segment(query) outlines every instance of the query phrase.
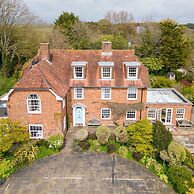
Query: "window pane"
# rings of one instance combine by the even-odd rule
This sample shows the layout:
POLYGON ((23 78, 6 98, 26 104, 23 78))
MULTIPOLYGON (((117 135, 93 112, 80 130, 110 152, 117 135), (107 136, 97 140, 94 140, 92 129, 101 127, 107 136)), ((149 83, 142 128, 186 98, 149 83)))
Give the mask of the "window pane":
POLYGON ((137 76, 137 68, 135 67, 128 67, 128 78, 136 78, 137 76))
POLYGON ((102 67, 102 78, 111 78, 111 67, 102 67))
POLYGON ((185 109, 183 108, 178 108, 180 109, 176 109, 176 119, 179 120, 180 119, 184 119, 185 111, 185 109))
POLYGON ((33 138, 43 138, 43 133, 42 126, 40 125, 30 125, 29 131, 30 129, 29 133, 30 131, 30 137, 33 138))
POLYGON ((75 78, 83 78, 83 67, 74 67, 75 69, 75 78))
POLYGON ((156 119, 156 113, 157 109, 153 108, 149 108, 151 109, 148 109, 147 118, 150 119, 156 119))
POLYGON ((101 91, 101 98, 104 99, 110 99, 111 97, 111 89, 109 88, 102 88, 101 91))
POLYGON ((111 113, 110 109, 106 108, 102 109, 101 110, 101 118, 104 119, 110 119, 110 111, 111 113))
POLYGON ((41 112, 41 105, 39 96, 35 94, 31 94, 30 97, 29 95, 27 100, 28 106, 28 112, 41 112))
POLYGON ((134 120, 136 119, 136 111, 134 110, 131 110, 127 111, 126 118, 127 116, 127 119, 131 120, 129 119, 134 120))
POLYGON ((128 99, 136 99, 137 97, 137 88, 129 88, 128 91, 128 99))
POLYGON ((77 99, 83 99, 83 88, 74 88, 74 98, 77 99))

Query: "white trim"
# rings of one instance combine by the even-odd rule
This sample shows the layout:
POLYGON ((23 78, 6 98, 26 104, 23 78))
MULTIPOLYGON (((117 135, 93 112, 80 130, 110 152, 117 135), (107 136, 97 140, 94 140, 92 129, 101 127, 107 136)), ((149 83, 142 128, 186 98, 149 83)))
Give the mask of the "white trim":
POLYGON ((66 125, 66 114, 63 119, 63 123, 64 127, 63 125, 63 131, 65 131, 67 126, 66 125))
POLYGON ((157 108, 148 108, 147 111, 147 119, 150 120, 156 120, 157 114, 157 108), (150 117, 148 117, 149 110, 150 111, 151 111, 154 110, 155 112, 155 117, 154 118, 150 117))
POLYGON ((127 79, 132 80, 137 80, 138 78, 138 70, 139 72, 138 67, 134 66, 128 66, 127 69, 127 79), (129 68, 136 68, 136 76, 131 76, 130 78, 129 73, 129 68))
POLYGON ((89 63, 86 61, 73 61, 71 64, 71 66, 82 66, 82 67, 87 65, 89 63))
POLYGON ((83 80, 84 78, 84 67, 83 66, 74 66, 74 79, 79 80, 83 80), (75 68, 77 67, 81 67, 82 69, 82 77, 77 77, 75 72, 75 68))
POLYGON ((82 108, 83 112, 83 126, 85 126, 85 106, 84 106, 77 104, 78 105, 74 105, 73 108, 73 126, 77 126, 76 123, 76 114, 75 116, 76 113, 75 112, 76 108, 82 108))
POLYGON ((114 62, 98 62, 98 65, 102 67, 113 67, 114 66, 114 62))
POLYGON ((49 89, 50 92, 55 96, 57 101, 63 101, 64 99, 55 93, 53 90, 49 89))
POLYGON ((28 128, 31 140, 32 139, 43 139, 44 134, 43 136, 44 129, 43 131, 43 125, 41 124, 29 124, 28 128), (37 137, 39 138, 35 137, 31 137, 30 128, 32 126, 37 126, 42 127, 42 133, 41 137, 37 137))
POLYGON ((0 101, 8 101, 9 99, 10 94, 14 91, 14 89, 10 89, 8 92, 8 93, 3 94, 0 98, 0 101))
POLYGON ((109 67, 104 66, 102 67, 101 68, 101 80, 108 80, 112 79, 112 67, 107 66, 109 67), (110 68, 110 76, 108 77, 103 77, 103 68, 110 68))
POLYGON ((134 87, 131 87, 127 89, 127 100, 137 100, 138 92, 138 88, 134 87), (129 90, 131 89, 135 89, 136 91, 136 98, 128 98, 129 90))
POLYGON ((137 62, 139 61, 134 61, 132 62, 124 62, 122 63, 126 65, 126 67, 136 67, 141 66, 141 63, 137 62))
POLYGON ((112 89, 108 87, 104 87, 102 88, 101 89, 101 100, 111 100, 112 96, 112 89), (102 91, 106 89, 109 89, 110 91, 110 97, 108 98, 104 98, 103 94, 106 94, 104 93, 106 92, 102 93, 104 92, 102 91))
POLYGON ((104 56, 111 56, 112 54, 112 52, 102 52, 101 55, 104 56))
POLYGON ((75 87, 74 90, 74 99, 79 100, 83 100, 84 98, 84 88, 80 87, 75 87), (76 93, 77 95, 76 89, 82 89, 82 97, 81 98, 77 98, 77 97, 76 93))
POLYGON ((111 120, 111 109, 109 108, 101 108, 101 119, 104 120, 111 120), (108 118, 102 118, 102 111, 104 110, 110 110, 110 117, 108 118))
POLYGON ((165 124, 171 124, 172 123, 173 109, 174 108, 166 108, 166 113, 165 120, 165 124), (167 116, 168 110, 171 110, 170 121, 171 122, 167 122, 166 123, 167 119, 168 114, 167 116))
POLYGON ((134 120, 132 121, 136 120, 137 116, 137 111, 133 109, 131 109, 127 111, 126 114, 126 120, 134 120), (127 118, 127 114, 130 110, 133 111, 135 111, 135 118, 127 118))
POLYGON ((39 97, 40 96, 35 93, 32 93, 28 95, 26 99, 27 105, 27 113, 30 114, 42 114, 42 109, 41 102, 41 98, 39 97), (29 99, 27 98, 31 95, 37 95, 39 99, 40 105, 40 111, 29 111, 29 104, 28 103, 29 99))

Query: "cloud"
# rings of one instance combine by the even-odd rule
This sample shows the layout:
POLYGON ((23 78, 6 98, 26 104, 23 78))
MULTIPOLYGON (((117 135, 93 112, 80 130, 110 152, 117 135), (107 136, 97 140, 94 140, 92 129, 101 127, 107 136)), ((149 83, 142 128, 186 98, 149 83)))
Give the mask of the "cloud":
POLYGON ((67 11, 72 12, 79 16, 81 20, 88 21, 96 21, 103 18, 103 17, 108 10, 116 10, 114 11, 124 10, 132 13, 137 21, 141 21, 148 17, 152 16, 156 20, 160 20, 166 18, 172 18, 176 20, 181 23, 194 22, 193 0, 158 0, 160 1, 152 0, 23 0, 29 7, 32 11, 35 14, 45 21, 52 23, 63 11, 67 11))

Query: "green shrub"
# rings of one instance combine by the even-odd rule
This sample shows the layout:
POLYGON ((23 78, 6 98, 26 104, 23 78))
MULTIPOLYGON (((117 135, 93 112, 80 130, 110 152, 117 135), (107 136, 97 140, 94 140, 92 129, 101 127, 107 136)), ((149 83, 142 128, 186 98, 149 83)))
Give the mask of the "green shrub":
POLYGON ((39 139, 36 143, 36 144, 38 147, 43 146, 46 148, 50 147, 49 146, 49 142, 45 139, 39 139))
POLYGON ((172 136, 171 132, 167 130, 165 126, 164 126, 162 122, 158 121, 155 121, 157 122, 153 124, 153 144, 154 146, 157 150, 159 153, 162 149, 163 150, 167 149, 169 144, 170 144, 172 140, 172 136))
POLYGON ((83 128, 79 130, 76 135, 76 139, 80 141, 85 141, 88 137, 88 130, 84 128, 83 128))
POLYGON ((84 141, 79 142, 78 146, 79 145, 83 150, 89 150, 90 146, 90 143, 86 140, 84 141))
POLYGON ((168 175, 169 180, 172 184, 175 191, 181 194, 185 194, 188 191, 190 190, 188 189, 193 187, 192 176, 191 172, 190 172, 183 167, 177 166, 170 166, 167 172, 167 177, 168 175))
POLYGON ((125 127, 123 126, 119 126, 115 129, 114 133, 116 137, 116 141, 117 141, 121 143, 125 143, 129 140, 127 131, 125 127))
POLYGON ((168 149, 168 154, 170 158, 170 164, 174 165, 179 164, 181 164, 186 158, 186 154, 185 147, 182 145, 174 141, 173 141, 169 144, 168 149))
POLYGON ((89 131, 88 134, 88 139, 96 140, 97 139, 96 134, 96 132, 94 131, 89 131))
POLYGON ((96 130, 96 135, 99 142, 103 145, 108 143, 109 138, 111 135, 111 129, 106 126, 103 125, 99 126, 96 130))
POLYGON ((46 147, 42 145, 43 146, 39 146, 39 148, 37 149, 39 149, 38 153, 36 157, 36 159, 40 159, 45 157, 48 156, 52 155, 53 154, 58 153, 58 150, 55 150, 47 148, 46 147))
POLYGON ((13 173, 14 173, 16 169, 14 163, 12 161, 5 159, 4 159, 0 161, 0 178, 4 178, 3 179, 8 177, 9 176, 13 173))
POLYGON ((93 143, 93 150, 99 152, 100 152, 100 144, 98 140, 94 140, 93 143))
POLYGON ((76 152, 82 152, 83 150, 79 145, 79 141, 76 139, 74 139, 71 146, 72 150, 76 152))
POLYGON ((153 155, 154 151, 153 144, 152 145, 153 138, 153 134, 152 125, 148 120, 144 119, 142 120, 141 120, 128 126, 127 129, 129 137, 129 142, 131 145, 131 146, 135 147, 137 153, 138 152, 139 152, 145 155, 153 155))
POLYGON ((53 149, 58 150, 62 148, 64 144, 64 136, 60 135, 53 135, 55 136, 51 136, 48 138, 49 148, 53 149))
POLYGON ((150 80, 151 82, 151 87, 156 88, 167 88, 171 87, 174 82, 173 81, 168 79, 168 78, 161 76, 153 76, 153 78, 152 76, 150 80))
POLYGON ((186 157, 184 163, 186 165, 190 168, 194 170, 194 158, 190 152, 186 149, 185 148, 186 153, 186 157))
POLYGON ((127 158, 128 154, 128 148, 125 146, 121 146, 118 151, 119 155, 123 158, 127 158))
POLYGON ((108 144, 107 147, 107 153, 110 154, 114 153, 116 150, 116 148, 114 144, 108 144))
POLYGON ((160 150, 160 158, 165 162, 170 162, 170 158, 167 151, 166 150, 162 150, 161 152, 160 150))
POLYGON ((15 151, 14 155, 16 164, 18 165, 22 165, 27 163, 31 163, 35 160, 38 153, 38 148, 37 146, 32 144, 33 143, 27 143, 29 144, 24 144, 15 151))

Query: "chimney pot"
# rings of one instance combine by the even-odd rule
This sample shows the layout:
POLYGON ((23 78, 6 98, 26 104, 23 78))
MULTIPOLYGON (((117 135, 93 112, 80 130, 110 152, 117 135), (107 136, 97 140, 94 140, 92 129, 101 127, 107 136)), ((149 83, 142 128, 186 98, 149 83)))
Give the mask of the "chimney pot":
POLYGON ((112 43, 109 41, 103 41, 102 44, 102 52, 105 53, 111 53, 112 51, 112 43))
POLYGON ((49 43, 41 43, 40 46, 39 57, 40 61, 44 59, 47 59, 49 62, 51 59, 50 52, 49 43))

